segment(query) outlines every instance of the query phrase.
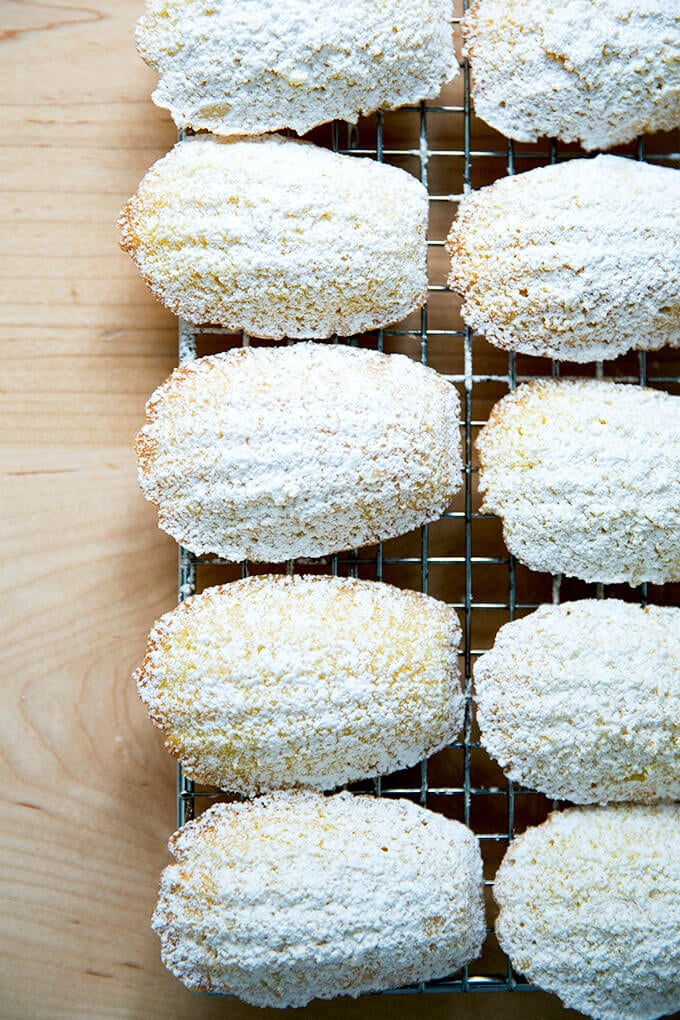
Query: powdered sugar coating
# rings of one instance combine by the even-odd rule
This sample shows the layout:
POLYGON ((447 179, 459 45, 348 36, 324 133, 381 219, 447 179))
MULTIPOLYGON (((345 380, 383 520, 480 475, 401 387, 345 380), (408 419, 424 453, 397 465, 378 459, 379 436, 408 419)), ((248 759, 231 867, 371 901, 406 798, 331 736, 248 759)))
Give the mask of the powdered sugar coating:
POLYGON ((676 0, 596 0, 533 0, 529 5, 521 0, 474 0, 463 22, 465 50, 472 63, 472 91, 476 114, 508 137, 523 141, 535 141, 542 136, 555 137, 567 142, 580 141, 586 150, 605 149, 631 140, 642 133, 673 129, 680 124, 680 18, 676 0))
POLYGON ((632 348, 648 350, 680 345, 680 171, 612 156, 600 156, 593 160, 574 160, 502 179, 463 198, 446 244, 452 261, 448 285, 466 298, 461 311, 467 324, 500 348, 575 362, 611 359, 632 348))
POLYGON ((463 724, 464 704, 456 655, 462 632, 454 609, 430 597, 376 582, 336 576, 255 576, 203 591, 161 618, 151 631, 144 663, 136 675, 139 692, 154 722, 165 732, 167 749, 182 761, 186 776, 246 795, 301 785, 322 790, 412 765, 456 738, 463 724))
POLYGON ((548 991, 558 994, 566 1006, 601 1020, 650 1020, 680 1009, 680 805, 621 805, 605 807, 575 808, 551 814, 546 822, 513 840, 497 874, 493 892, 501 910, 495 928, 501 945, 516 969, 548 991))
POLYGON ((159 507, 159 526, 196 554, 213 553, 231 560, 281 561, 300 556, 319 556, 392 537, 439 517, 461 485, 460 414, 457 392, 434 371, 403 356, 347 347, 304 343, 280 348, 248 348, 199 359, 176 370, 147 403, 147 422, 137 437, 139 480, 145 496, 159 507))
POLYGON ((484 496, 483 510, 501 516, 506 547, 530 568, 606 583, 627 582, 634 585, 646 580, 657 583, 680 580, 680 399, 664 392, 601 380, 539 380, 523 385, 496 404, 476 443, 480 458, 479 486, 484 496))
POLYGON ((477 839, 466 827, 403 800, 390 801, 342 793, 328 798, 309 792, 273 794, 250 802, 216 806, 178 831, 169 842, 177 862, 163 871, 159 900, 152 924, 161 939, 163 962, 188 988, 231 993, 257 1006, 302 1006, 314 998, 326 999, 398 986, 451 973, 478 955, 485 935, 481 856, 477 839))
POLYGON ((642 802, 680 798, 680 608, 640 606, 611 598, 545 605, 528 616, 501 627, 492 648, 477 660, 474 671, 478 720, 483 745, 514 782, 536 789, 553 799, 567 799, 577 803, 617 801, 642 802))
POLYGON ((219 141, 204 137, 180 142, 149 170, 120 215, 121 246, 129 253, 154 294, 176 314, 195 324, 212 323, 265 338, 326 338, 336 333, 344 337, 399 321, 425 301, 428 203, 426 188, 408 172, 368 159, 340 155, 307 143, 273 136, 250 140, 219 141))
POLYGON ((157 105, 169 109, 177 127, 209 130, 221 135, 258 134, 290 127, 300 134, 333 119, 356 121, 359 115, 436 96, 442 85, 458 72, 451 30, 452 0, 355 0, 327 7, 309 0, 288 0, 284 5, 273 0, 216 0, 207 6, 185 0, 146 0, 145 11, 137 26, 137 46, 144 60, 161 75, 152 97, 157 105))

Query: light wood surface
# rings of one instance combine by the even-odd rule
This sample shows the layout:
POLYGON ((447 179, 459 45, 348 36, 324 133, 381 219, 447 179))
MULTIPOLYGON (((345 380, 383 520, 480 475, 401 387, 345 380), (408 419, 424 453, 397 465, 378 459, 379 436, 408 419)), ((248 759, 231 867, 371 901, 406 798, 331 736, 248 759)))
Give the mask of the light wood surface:
MULTIPOLYGON (((176 551, 137 490, 131 442, 143 416, 144 400, 176 362, 176 321, 154 301, 117 245, 116 215, 148 166, 174 143, 175 130, 168 116, 149 102, 154 77, 136 56, 132 31, 142 0, 44 2, 0 1, 0 108, 3 126, 1 148, 0 341, 2 345, 2 549, 6 651, 3 660, 3 708, 0 716, 2 815, 0 925, 2 940, 0 1014, 5 1020, 239 1018, 264 1015, 232 1000, 193 996, 164 971, 149 923, 160 869, 167 862, 166 841, 174 826, 174 765, 165 754, 130 681, 152 620, 176 602, 176 551)), ((372 1017, 555 1018, 570 1015, 549 995, 374 997, 311 1006, 296 1017, 356 1018, 372 1017)))

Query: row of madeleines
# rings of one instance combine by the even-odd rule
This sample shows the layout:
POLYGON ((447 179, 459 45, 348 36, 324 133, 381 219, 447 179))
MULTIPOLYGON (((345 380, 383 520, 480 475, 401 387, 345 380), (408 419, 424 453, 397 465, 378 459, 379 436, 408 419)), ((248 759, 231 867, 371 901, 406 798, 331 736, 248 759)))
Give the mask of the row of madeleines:
MULTIPOLYGON (((354 579, 268 575, 206 590, 157 621, 136 677, 141 697, 189 777, 257 799, 216 806, 175 834, 154 920, 167 966, 191 988, 236 993, 250 1003, 282 1007, 445 976, 478 956, 485 936, 480 844, 466 827, 406 802, 320 792, 411 765, 457 738, 465 716, 457 656, 461 630, 454 610, 428 596, 354 579)), ((678 749, 680 722, 680 611, 601 600, 547 607, 502 629, 474 672, 483 742, 513 780, 577 804, 513 841, 495 881, 498 937, 518 968, 570 1005, 598 1018, 652 1018, 679 1008, 680 832, 678 749)), ((299 556, 320 556, 399 535, 442 514, 461 485, 458 397, 438 374, 401 356, 306 343, 289 347, 240 350, 186 364, 152 396, 137 444, 140 481, 164 529, 194 553, 275 563, 299 556)), ((210 323, 272 339, 345 336, 397 322, 426 299, 427 193, 403 171, 272 135, 253 139, 184 141, 151 169, 120 217, 124 242, 156 296, 193 324, 210 323)), ((679 342, 678 173, 610 156, 525 173, 465 198, 449 238, 452 287, 463 293, 465 321, 501 347, 581 362, 679 342)), ((183 128, 242 136, 323 123, 434 96, 455 71, 448 0, 353 0, 327 15, 311 2, 149 0, 137 30, 140 53, 161 75, 154 97, 183 128)), ((544 382, 521 388, 498 405, 478 442, 486 507, 502 516, 507 544, 529 566, 601 581, 680 580, 680 397, 604 382, 544 382)), ((680 25, 673 3, 567 0, 560 4, 478 0, 464 20, 478 114, 511 137, 530 140, 544 133, 600 149, 678 123, 680 25)))

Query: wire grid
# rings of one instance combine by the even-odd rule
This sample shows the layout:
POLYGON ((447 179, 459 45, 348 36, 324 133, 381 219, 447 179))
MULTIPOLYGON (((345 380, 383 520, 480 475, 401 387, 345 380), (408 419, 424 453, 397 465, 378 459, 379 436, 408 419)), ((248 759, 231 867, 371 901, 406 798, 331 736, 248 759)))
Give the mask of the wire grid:
MULTIPOLYGON (((538 607, 545 600, 558 604, 562 598, 614 595, 647 604, 649 593, 646 583, 635 590, 582 584, 558 576, 532 575, 496 544, 475 538, 475 528, 496 518, 476 510, 474 435, 487 419, 476 412, 475 390, 492 384, 510 391, 521 381, 542 375, 605 374, 604 365, 567 366, 495 351, 493 360, 505 359, 504 370, 480 368, 476 347, 477 335, 461 323, 457 330, 428 325, 428 305, 423 306, 418 321, 339 342, 385 350, 400 349, 428 365, 433 340, 462 348, 462 366, 442 374, 463 392, 464 485, 460 503, 442 517, 462 529, 462 551, 432 552, 430 541, 433 525, 422 527, 408 549, 391 550, 392 542, 312 561, 291 561, 284 566, 288 573, 309 571, 387 579, 399 583, 399 569, 405 572, 401 585, 431 593, 431 571, 458 571, 463 594, 446 597, 463 618, 462 672, 464 676, 466 707, 463 737, 436 756, 409 770, 348 787, 355 792, 410 799, 465 822, 476 832, 483 850, 489 926, 487 942, 481 959, 449 977, 397 990, 401 992, 473 992, 532 991, 536 988, 517 975, 495 941, 490 893, 495 869, 516 830, 540 822, 557 803, 508 782, 486 755, 477 736, 471 693, 473 661, 490 645, 497 626, 538 607), (473 587, 473 571, 492 567, 504 571, 504 581, 496 596, 478 598, 473 587), (484 639, 477 641, 474 624, 483 614, 491 620, 484 639), (526 376, 518 369, 518 361, 527 366, 526 376), (525 584, 518 584, 518 572, 523 574, 525 584), (496 804, 492 813, 486 810, 492 800, 496 804), (520 800, 524 806, 517 826, 520 800)), ((404 107, 402 112, 418 117, 417 146, 385 145, 385 114, 379 112, 369 124, 372 145, 361 140, 367 130, 335 121, 325 142, 335 151, 372 157, 379 161, 416 160, 417 175, 430 192, 431 207, 448 202, 452 221, 457 200, 472 188, 475 168, 502 160, 494 175, 514 174, 518 161, 528 168, 584 154, 578 149, 549 144, 518 149, 509 140, 477 145, 467 60, 461 60, 462 101, 404 107), (434 156, 462 167, 462 193, 446 195, 431 185, 430 165, 434 156), (446 137, 463 138, 460 147, 433 147, 430 138, 434 122, 452 125, 446 137)), ((198 558, 182 547, 179 551, 179 602, 198 590, 201 570, 207 570, 210 585, 256 572, 279 572, 280 565, 229 564, 214 557, 198 558)), ((645 351, 608 364, 618 381, 680 389, 680 361, 661 362, 654 374, 648 374, 645 351)), ((195 358, 206 338, 219 348, 252 342, 246 334, 234 339, 224 330, 211 327, 196 328, 179 321, 179 363, 195 358)), ((217 799, 235 799, 219 790, 200 787, 184 776, 179 765, 177 785, 177 821, 180 826, 217 799)), ((641 159, 680 164, 680 153, 667 150, 647 155, 643 138, 629 154, 641 159)), ((680 605, 680 586, 654 586, 654 602, 680 605)), ((445 285, 430 280, 429 295, 449 291, 445 285)), ((443 239, 428 240, 430 255, 443 247, 443 239)), ((460 17, 453 20, 456 32, 460 17)))

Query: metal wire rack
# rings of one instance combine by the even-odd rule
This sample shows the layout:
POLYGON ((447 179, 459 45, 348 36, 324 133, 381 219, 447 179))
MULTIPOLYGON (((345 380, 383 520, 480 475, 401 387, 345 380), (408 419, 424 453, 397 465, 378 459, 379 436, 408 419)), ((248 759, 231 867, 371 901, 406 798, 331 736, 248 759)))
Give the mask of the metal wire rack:
MULTIPOLYGON (((388 797, 406 797, 468 824, 479 837, 483 853, 488 901, 489 934, 481 958, 451 977, 399 990, 403 992, 487 992, 534 990, 513 968, 494 940, 491 889, 495 871, 513 834, 543 820, 554 804, 541 795, 510 784, 480 746, 471 696, 472 664, 491 644, 498 627, 547 601, 608 595, 642 602, 680 605, 680 585, 627 587, 585 584, 568 578, 532 573, 509 556, 502 542, 499 521, 479 510, 473 440, 494 402, 522 381, 540 376, 593 375, 680 391, 680 354, 670 351, 626 355, 612 362, 578 366, 496 351, 462 323, 458 300, 445 286, 444 238, 461 194, 508 174, 584 154, 579 149, 551 143, 519 148, 475 119, 470 96, 470 71, 461 59, 461 76, 438 100, 361 120, 358 128, 340 122, 311 133, 312 139, 337 151, 372 157, 411 170, 429 190, 431 209, 429 302, 417 315, 394 327, 336 342, 402 352, 434 367, 461 390, 463 411, 464 487, 459 499, 439 521, 401 539, 319 560, 286 563, 287 572, 317 572, 373 578, 428 592, 453 604, 463 619, 462 667, 467 705, 463 738, 413 769, 349 787, 353 790, 388 797)), ((254 573, 281 571, 281 566, 227 563, 216 558, 198 558, 182 548, 179 552, 179 601, 209 585, 254 573)), ((213 328, 195 328, 179 321, 179 362, 233 346, 264 342, 213 328)), ((221 791, 200 787, 184 777, 178 766, 177 819, 179 826, 225 794, 221 791)), ((643 140, 615 151, 638 159, 680 165, 677 136, 658 136, 652 152, 643 140)), ((463 5, 459 0, 453 29, 457 32, 463 5)))

